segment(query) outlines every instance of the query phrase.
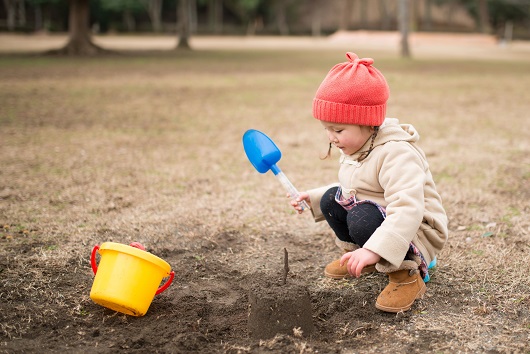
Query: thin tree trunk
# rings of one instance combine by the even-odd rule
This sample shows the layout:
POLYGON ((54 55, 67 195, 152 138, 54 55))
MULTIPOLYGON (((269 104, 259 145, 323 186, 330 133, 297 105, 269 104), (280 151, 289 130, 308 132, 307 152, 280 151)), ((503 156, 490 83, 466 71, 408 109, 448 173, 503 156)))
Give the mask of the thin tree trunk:
POLYGON ((507 21, 505 24, 504 33, 504 37, 503 39, 504 43, 509 43, 512 41, 513 37, 513 21, 507 21))
POLYGON ((18 23, 21 27, 25 27, 27 23, 26 14, 25 1, 23 0, 17 0, 18 10, 17 8, 18 18, 18 23))
POLYGON ((123 19, 124 25, 128 32, 134 32, 136 28, 136 24, 134 16, 132 13, 133 12, 129 9, 125 9, 123 12, 123 19))
POLYGON ((319 0, 311 0, 310 5, 311 3, 311 17, 312 15, 311 24, 312 36, 315 37, 320 37, 322 33, 321 26, 321 17, 319 9, 319 0))
POLYGON ((363 29, 367 29, 367 19, 368 15, 367 10, 368 6, 367 5, 367 1, 365 0, 360 0, 360 12, 359 10, 360 18, 360 28, 363 29))
POLYGON ((147 10, 152 26, 153 32, 158 33, 162 31, 162 0, 147 0, 147 10))
POLYGON ((177 8, 177 21, 178 19, 177 27, 177 34, 178 38, 177 49, 190 50, 191 48, 189 42, 191 30, 190 25, 190 9, 189 11, 190 4, 190 0, 179 0, 177 8))
POLYGON ((379 6, 381 21, 381 30, 389 30, 390 28, 390 20, 388 8, 386 0, 379 0, 379 6))
POLYGON ((38 3, 33 5, 34 7, 34 26, 35 32, 38 32, 42 30, 43 29, 42 10, 42 5, 38 3))
POLYGON ((479 12, 478 10, 479 18, 479 30, 481 33, 488 34, 491 32, 488 4, 487 0, 478 0, 478 6, 479 12))
POLYGON ((446 23, 447 26, 451 27, 453 23, 453 16, 456 10, 456 5, 457 7, 456 0, 450 0, 447 6, 446 23))
POLYGON ((8 31, 14 31, 16 27, 16 0, 4 0, 4 4, 7 14, 7 25, 8 31))
POLYGON ((198 27, 198 20, 197 5, 197 1, 195 0, 188 0, 189 23, 189 27, 190 37, 193 33, 197 33, 198 27))
POLYGON ((424 30, 428 31, 432 31, 432 0, 425 0, 424 17, 424 24, 425 22, 424 30))
POLYGON ((420 5, 419 1, 415 0, 411 0, 411 5, 409 8, 409 17, 411 20, 410 24, 411 24, 413 32, 414 31, 420 29, 422 20, 421 15, 420 9, 420 5))
POLYGON ((346 31, 350 29, 350 21, 352 10, 353 5, 352 0, 344 0, 344 11, 340 15, 339 20, 340 18, 339 26, 339 30, 344 30, 346 31))
POLYGON ((218 34, 222 33, 223 17, 223 0, 208 0, 208 13, 209 25, 210 29, 213 33, 218 34))
POLYGON ((286 8, 287 4, 285 0, 276 0, 274 6, 275 4, 276 18, 277 24, 280 35, 289 35, 289 28, 287 22, 286 8))
POLYGON ((409 0, 399 0, 399 25, 401 36, 401 56, 407 58, 411 56, 410 52, 409 43, 409 11, 410 13, 409 4, 409 0))

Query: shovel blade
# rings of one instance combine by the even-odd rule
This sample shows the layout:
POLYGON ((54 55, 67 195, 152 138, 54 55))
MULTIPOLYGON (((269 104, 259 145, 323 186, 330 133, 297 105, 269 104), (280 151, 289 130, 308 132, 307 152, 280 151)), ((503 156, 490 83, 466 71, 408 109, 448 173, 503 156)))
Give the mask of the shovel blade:
POLYGON ((250 129, 245 132, 243 136, 243 144, 245 152, 249 160, 258 172, 265 173, 273 167, 281 158, 281 152, 272 140, 266 135, 258 130, 250 129))

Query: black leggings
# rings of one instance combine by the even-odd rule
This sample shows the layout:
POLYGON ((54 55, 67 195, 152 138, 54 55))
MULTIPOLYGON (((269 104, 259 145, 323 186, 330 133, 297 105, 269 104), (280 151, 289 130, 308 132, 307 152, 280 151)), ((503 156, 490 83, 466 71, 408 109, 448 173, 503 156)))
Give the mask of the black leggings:
POLYGON ((355 205, 351 210, 347 211, 335 201, 335 196, 339 187, 333 187, 324 193, 320 203, 320 207, 323 214, 329 225, 335 233, 338 239, 344 242, 353 243, 361 247, 365 244, 375 231, 382 223, 384 219, 379 209, 374 205, 369 203, 359 204, 355 205))

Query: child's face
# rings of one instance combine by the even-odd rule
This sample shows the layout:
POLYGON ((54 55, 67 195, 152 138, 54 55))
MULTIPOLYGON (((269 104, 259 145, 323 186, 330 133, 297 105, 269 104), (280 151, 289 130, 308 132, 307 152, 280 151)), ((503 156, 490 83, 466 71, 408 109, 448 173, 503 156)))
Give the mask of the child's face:
POLYGON ((374 131, 373 127, 347 124, 340 124, 321 121, 322 124, 327 132, 329 141, 342 151, 345 155, 351 155, 359 151, 369 138, 374 131))

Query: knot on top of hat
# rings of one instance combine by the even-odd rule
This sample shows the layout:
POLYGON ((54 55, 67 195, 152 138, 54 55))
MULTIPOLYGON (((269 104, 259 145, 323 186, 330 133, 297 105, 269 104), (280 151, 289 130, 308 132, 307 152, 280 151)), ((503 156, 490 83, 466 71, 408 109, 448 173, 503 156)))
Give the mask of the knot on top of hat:
POLYGON ((371 66, 374 62, 375 61, 371 58, 359 58, 356 54, 351 52, 347 52, 346 55, 346 56, 349 61, 350 62, 354 64, 361 64, 367 66, 371 66))

